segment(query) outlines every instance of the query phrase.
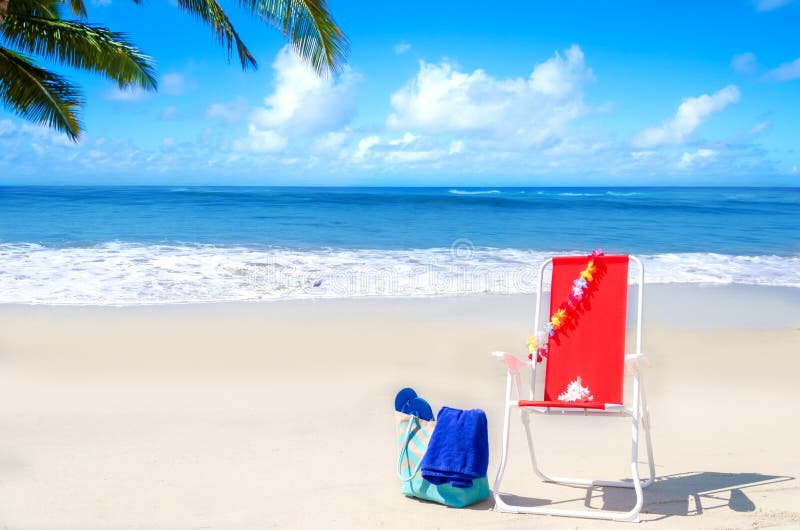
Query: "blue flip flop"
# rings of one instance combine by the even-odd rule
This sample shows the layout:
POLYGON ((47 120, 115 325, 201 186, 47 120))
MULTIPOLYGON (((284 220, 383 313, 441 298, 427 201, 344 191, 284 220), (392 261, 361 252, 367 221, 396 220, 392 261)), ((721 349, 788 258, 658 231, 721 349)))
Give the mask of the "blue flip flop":
POLYGON ((404 409, 407 405, 410 400, 417 397, 417 393, 413 389, 409 387, 410 388, 404 388, 399 391, 395 399, 395 410, 399 412, 404 412, 404 409))
POLYGON ((402 411, 410 415, 414 415, 423 420, 430 421, 434 419, 434 415, 431 407, 427 401, 420 397, 415 397, 409 401, 402 411))

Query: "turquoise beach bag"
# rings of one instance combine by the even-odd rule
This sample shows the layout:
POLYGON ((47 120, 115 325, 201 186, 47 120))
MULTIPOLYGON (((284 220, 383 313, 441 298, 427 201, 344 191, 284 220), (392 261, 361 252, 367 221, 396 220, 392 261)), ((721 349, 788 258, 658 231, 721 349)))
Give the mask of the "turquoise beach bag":
POLYGON ((435 427, 435 421, 422 420, 415 416, 395 411, 396 423, 396 433, 399 450, 398 467, 398 476, 402 482, 401 491, 404 495, 444 504, 451 507, 459 508, 464 507, 482 500, 490 496, 488 481, 486 477, 474 479, 472 486, 465 488, 457 488, 449 484, 435 485, 424 479, 420 473, 422 459, 427 449, 430 437, 435 427))

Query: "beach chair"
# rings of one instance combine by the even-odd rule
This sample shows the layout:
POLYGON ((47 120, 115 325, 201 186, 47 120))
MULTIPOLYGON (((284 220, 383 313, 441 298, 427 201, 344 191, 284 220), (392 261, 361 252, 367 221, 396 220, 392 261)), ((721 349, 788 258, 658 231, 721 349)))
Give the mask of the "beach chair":
MULTIPOLYGON (((654 466, 649 417, 640 368, 646 365, 646 358, 642 353, 642 292, 644 272, 640 260, 632 256, 603 256, 597 259, 599 270, 586 297, 568 308, 574 312, 568 326, 549 340, 543 394, 538 398, 536 386, 537 353, 533 352, 530 360, 523 361, 506 352, 492 352, 506 363, 507 373, 501 461, 493 487, 496 511, 567 516, 637 522, 643 502, 643 490, 654 481, 654 466), (610 415, 632 418, 631 480, 604 480, 546 475, 537 462, 529 416, 534 413, 557 415, 576 414, 585 416, 610 415), (508 503, 500 496, 500 487, 508 459, 509 432, 512 409, 519 409, 535 473, 546 482, 574 485, 630 488, 635 491, 636 503, 629 512, 560 509, 543 506, 521 506, 508 503), (638 266, 635 344, 635 353, 625 355, 625 342, 629 260, 638 266), (650 478, 641 481, 637 465, 640 421, 644 431, 650 478), (577 401, 564 401, 567 388, 576 382, 586 390, 584 399, 577 401), (629 403, 623 403, 623 381, 626 367, 632 375, 629 403), (530 367, 530 388, 527 396, 523 396, 521 370, 530 367), (517 400, 511 396, 516 386, 517 400)), ((546 269, 552 265, 550 314, 554 314, 569 297, 574 283, 586 266, 589 258, 584 257, 557 257, 546 261, 539 270, 539 287, 535 315, 537 328, 541 324, 542 287, 546 269)))

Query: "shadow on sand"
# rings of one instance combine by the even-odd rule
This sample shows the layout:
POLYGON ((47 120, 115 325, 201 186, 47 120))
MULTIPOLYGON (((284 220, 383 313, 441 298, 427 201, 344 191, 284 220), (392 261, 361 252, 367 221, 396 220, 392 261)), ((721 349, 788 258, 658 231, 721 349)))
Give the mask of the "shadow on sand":
MULTIPOLYGON (((756 510, 755 504, 746 493, 747 489, 794 480, 794 477, 746 473, 690 472, 681 474, 669 475, 657 477, 655 482, 644 491, 644 505, 641 513, 660 516, 649 520, 658 520, 673 516, 694 516, 713 509, 726 508, 738 512, 752 512, 756 510)), ((632 509, 635 499, 633 490, 624 488, 604 487, 581 488, 571 486, 585 491, 585 496, 554 502, 543 499, 521 497, 513 495, 501 494, 502 498, 509 503, 524 506, 550 506, 574 502, 583 499, 586 508, 618 511, 622 512, 632 509)))

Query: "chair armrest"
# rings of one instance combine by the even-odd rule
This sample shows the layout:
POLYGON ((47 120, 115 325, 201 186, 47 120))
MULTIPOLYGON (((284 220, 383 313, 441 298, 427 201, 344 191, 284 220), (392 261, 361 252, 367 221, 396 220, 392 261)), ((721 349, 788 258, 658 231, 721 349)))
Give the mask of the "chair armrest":
POLYGON ((507 368, 508 372, 512 374, 519 374, 521 368, 523 368, 529 365, 529 362, 521 360, 512 354, 504 352, 499 351, 495 351, 490 354, 495 357, 496 357, 505 363, 507 368))
POLYGON ((631 372, 635 374, 641 369, 650 367, 651 364, 647 355, 642 353, 636 354, 629 354, 625 355, 625 362, 626 366, 631 372))

